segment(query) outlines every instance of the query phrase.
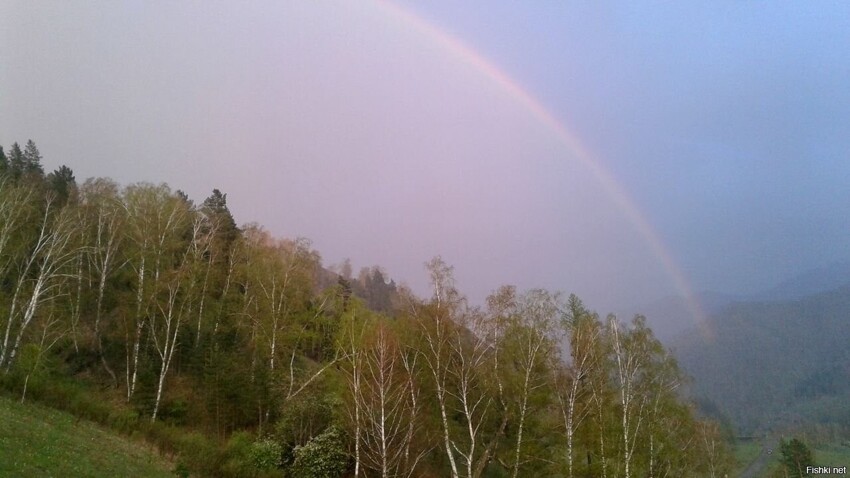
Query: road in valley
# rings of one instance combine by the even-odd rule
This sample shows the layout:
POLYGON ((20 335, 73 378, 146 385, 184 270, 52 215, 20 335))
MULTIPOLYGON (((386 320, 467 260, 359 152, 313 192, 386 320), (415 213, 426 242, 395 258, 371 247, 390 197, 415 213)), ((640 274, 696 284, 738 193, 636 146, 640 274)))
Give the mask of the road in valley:
POLYGON ((743 472, 740 476, 740 478, 758 478, 762 476, 771 460, 774 459, 776 454, 779 453, 779 439, 775 436, 768 436, 762 440, 762 448, 759 455, 743 472))

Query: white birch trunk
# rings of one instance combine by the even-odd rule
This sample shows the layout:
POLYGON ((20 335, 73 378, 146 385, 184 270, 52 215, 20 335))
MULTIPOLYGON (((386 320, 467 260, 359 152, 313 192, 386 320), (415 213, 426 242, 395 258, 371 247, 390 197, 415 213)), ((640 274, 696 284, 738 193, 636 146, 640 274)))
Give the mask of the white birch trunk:
POLYGON ((58 212, 59 216, 50 224, 51 203, 48 199, 38 239, 34 248, 26 262, 23 274, 19 277, 14 296, 12 309, 3 344, 3 350, 0 354, 0 366, 4 361, 7 372, 13 363, 26 331, 35 316, 40 304, 58 292, 61 280, 74 275, 62 272, 72 261, 76 252, 69 244, 74 231, 73 222, 70 217, 58 212), (9 334, 14 317, 18 297, 21 292, 28 273, 31 269, 35 269, 35 277, 32 281, 33 286, 23 312, 14 343, 10 352, 6 355, 9 345, 9 334))

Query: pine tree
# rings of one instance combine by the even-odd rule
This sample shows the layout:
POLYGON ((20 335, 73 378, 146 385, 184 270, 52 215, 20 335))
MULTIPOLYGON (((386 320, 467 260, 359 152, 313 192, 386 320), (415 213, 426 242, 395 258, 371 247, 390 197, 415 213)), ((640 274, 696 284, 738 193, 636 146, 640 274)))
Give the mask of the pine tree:
POLYGON ((66 204, 71 197, 76 194, 77 188, 76 181, 72 170, 68 167, 64 165, 48 175, 47 180, 49 188, 56 196, 57 202, 60 206, 66 204))
POLYGON ((782 456, 781 461, 787 472, 788 477, 796 478, 812 476, 807 472, 807 468, 814 465, 813 455, 810 449, 800 440, 794 438, 789 442, 781 441, 780 448, 782 456))
POLYGON ((44 172, 43 167, 41 164, 42 157, 34 142, 30 138, 26 145, 23 154, 23 173, 27 175, 35 175, 39 177, 44 177, 44 172))
POLYGON ((24 170, 25 161, 23 152, 17 142, 14 142, 10 150, 8 157, 10 176, 16 180, 20 178, 24 170))
POLYGON ((9 163, 2 146, 0 146, 0 174, 3 174, 7 172, 9 168, 9 163))
POLYGON ((232 242, 239 236, 239 230, 233 217, 227 205, 227 194, 217 189, 213 189, 211 195, 204 200, 202 207, 203 212, 208 215, 215 224, 218 229, 218 235, 223 241, 225 246, 229 247, 232 242))

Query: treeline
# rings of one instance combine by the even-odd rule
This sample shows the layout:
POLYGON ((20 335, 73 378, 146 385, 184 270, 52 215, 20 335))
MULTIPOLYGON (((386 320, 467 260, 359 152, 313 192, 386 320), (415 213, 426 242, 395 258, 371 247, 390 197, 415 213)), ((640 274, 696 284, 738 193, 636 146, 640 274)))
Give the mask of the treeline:
POLYGON ((572 295, 568 298, 543 290, 518 291, 508 285, 491 294, 484 307, 472 307, 455 287, 451 268, 438 257, 426 264, 434 294, 424 301, 386 278, 379 268, 366 269, 354 280, 348 267, 331 276, 307 240, 275 239, 256 224, 237 228, 224 194, 216 190, 199 205, 165 185, 141 183, 123 187, 103 177, 78 184, 67 166, 45 176, 38 150, 30 140, 23 152, 15 143, 7 154, 0 148, 0 371, 3 386, 21 397, 54 395, 67 382, 82 384, 123 418, 126 429, 169 425, 216 444, 215 451, 189 464, 204 475, 323 477, 348 476, 491 476, 646 477, 724 476, 730 461, 716 423, 697 418, 678 390, 685 376, 639 315, 627 325, 611 315, 603 320, 572 295))

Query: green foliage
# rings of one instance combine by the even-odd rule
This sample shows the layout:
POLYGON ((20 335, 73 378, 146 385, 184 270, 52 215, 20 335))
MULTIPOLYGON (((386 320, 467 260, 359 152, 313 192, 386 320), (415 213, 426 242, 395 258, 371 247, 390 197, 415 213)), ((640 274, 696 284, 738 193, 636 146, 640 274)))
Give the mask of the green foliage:
POLYGON ((31 378, 42 378, 50 373, 51 369, 56 366, 52 357, 45 353, 44 347, 37 343, 28 343, 21 347, 18 358, 13 367, 18 373, 26 374, 31 376, 31 378))
MULTIPOLYGON (((44 179, 38 150, 31 141, 24 150, 13 144, 0 181, 0 322, 11 338, 0 343, 0 385, 19 396, 27 385, 27 397, 146 439, 177 462, 174 473, 204 476, 272 476, 283 471, 294 477, 341 477, 356 465, 363 474, 446 476, 454 463, 459 475, 482 476, 621 475, 645 476, 665 469, 669 477, 723 472, 725 451, 718 427, 699 421, 680 397, 681 371, 640 317, 622 326, 614 317, 604 321, 576 298, 542 290, 520 292, 507 285, 488 299, 486 309, 471 306, 453 283, 452 269, 438 257, 428 263, 435 296, 425 301, 396 285, 380 267, 365 268, 355 280, 348 264, 339 276, 321 267, 321 258, 306 239, 277 239, 256 224, 237 229, 223 192, 216 190, 200 205, 164 184, 140 183, 122 187, 108 179, 90 179, 77 188, 72 170, 63 166, 44 179)), ((826 376, 794 377, 822 398, 840 398, 841 367, 826 376)))
POLYGON ((181 478, 188 478, 190 475, 190 471, 187 465, 181 461, 179 461, 174 468, 173 473, 177 476, 181 478))
POLYGON ((348 456, 342 431, 335 427, 331 427, 323 433, 315 437, 306 444, 295 448, 294 453, 295 458, 290 470, 290 476, 302 478, 337 478, 343 475, 349 464, 348 456))
POLYGON ((814 466, 814 459, 811 451, 806 444, 796 438, 792 438, 789 442, 782 440, 780 444, 781 458, 781 462, 785 469, 788 477, 797 478, 811 476, 807 471, 807 467, 814 466))
POLYGON ((25 160, 23 152, 17 142, 14 142, 11 147, 8 156, 9 171, 11 179, 17 180, 21 177, 25 169, 25 160))
POLYGON ((308 392, 285 403, 280 412, 280 416, 275 426, 275 436, 278 441, 293 447, 305 445, 311 439, 327 429, 334 419, 335 409, 339 405, 326 393, 322 393, 321 389, 308 392))
POLYGON ((124 433, 128 434, 137 428, 139 424, 139 419, 140 417, 138 412, 134 410, 122 409, 113 409, 108 416, 108 423, 112 428, 124 433))
POLYGON ((752 440, 745 440, 737 443, 734 448, 734 465, 733 469, 738 472, 738 474, 748 467, 751 463, 757 459, 763 450, 762 444, 760 442, 752 440))
POLYGON ((221 468, 222 472, 227 476, 233 476, 237 477, 250 476, 256 471, 251 460, 251 452, 254 441, 254 437, 251 433, 245 432, 237 432, 232 435, 228 441, 225 448, 225 461, 221 468))
POLYGON ((31 139, 27 141, 23 154, 23 173, 27 175, 34 175, 41 178, 44 174, 43 167, 41 164, 42 157, 34 142, 31 139))
MULTIPOLYGON (((371 268, 363 268, 353 286, 353 292, 359 297, 364 300, 366 304, 371 310, 388 314, 393 311, 394 304, 397 300, 397 286, 393 280, 388 280, 384 271, 379 266, 374 266, 371 268)), ((350 287, 351 283, 346 282, 346 285, 350 287)))
POLYGON ((158 416, 164 421, 176 425, 185 425, 190 403, 183 399, 175 399, 173 400, 169 400, 163 403, 158 416))
POLYGON ((59 205, 64 205, 71 197, 75 195, 77 188, 76 181, 73 172, 69 167, 64 165, 47 176, 47 182, 50 189, 56 196, 59 205))
POLYGON ((251 444, 249 454, 252 465, 259 470, 272 470, 280 467, 282 464, 283 449, 279 442, 266 438, 251 444))
POLYGON ((223 193, 217 189, 213 189, 211 195, 203 201, 202 211, 209 216, 210 220, 218 230, 218 237, 221 240, 223 249, 229 248, 234 241, 239 237, 239 230, 233 217, 227 205, 227 194, 223 193))

